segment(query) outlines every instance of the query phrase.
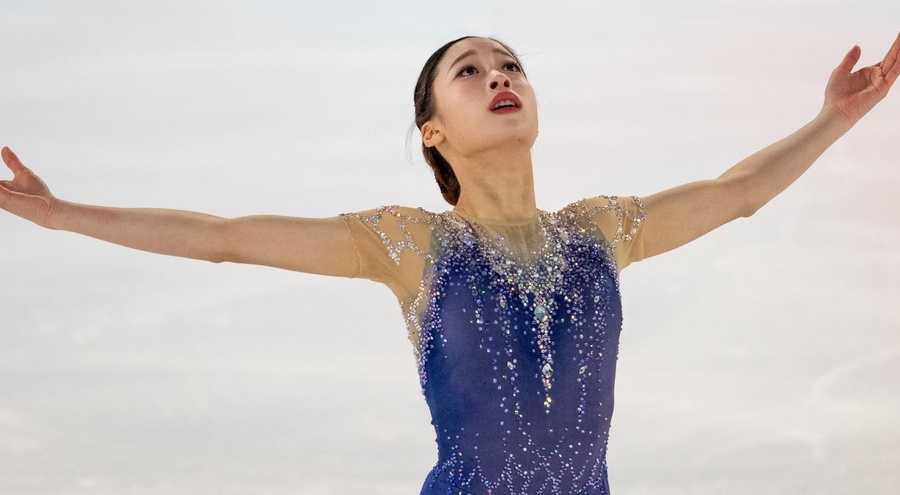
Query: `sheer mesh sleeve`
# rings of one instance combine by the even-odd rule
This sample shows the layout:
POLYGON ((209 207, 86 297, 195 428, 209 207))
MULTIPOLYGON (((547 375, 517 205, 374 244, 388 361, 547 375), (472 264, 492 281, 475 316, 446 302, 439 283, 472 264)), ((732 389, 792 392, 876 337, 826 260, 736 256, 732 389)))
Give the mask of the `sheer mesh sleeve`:
POLYGON ((350 232, 358 258, 358 268, 356 276, 383 283, 389 286, 403 303, 415 297, 422 278, 425 266, 433 260, 431 252, 431 231, 436 215, 421 209, 415 209, 396 206, 383 206, 370 211, 342 214, 341 217, 350 232))
POLYGON ((593 222, 600 230, 613 251, 619 270, 624 269, 628 264, 643 259, 643 239, 641 226, 645 219, 645 210, 642 200, 635 196, 624 198, 613 196, 599 196, 575 203, 585 217, 593 222))

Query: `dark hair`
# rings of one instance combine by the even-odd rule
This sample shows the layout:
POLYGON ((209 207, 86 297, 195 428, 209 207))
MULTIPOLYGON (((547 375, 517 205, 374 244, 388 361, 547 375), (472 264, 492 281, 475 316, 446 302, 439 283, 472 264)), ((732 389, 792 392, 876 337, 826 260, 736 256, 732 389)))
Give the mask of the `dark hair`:
MULTIPOLYGON (((473 38, 480 38, 477 36, 465 36, 449 42, 437 49, 426 61, 417 81, 414 92, 415 124, 418 129, 434 116, 436 109, 433 87, 437 71, 437 67, 448 50, 457 43, 463 40, 473 38)), ((445 200, 451 205, 456 206, 460 193, 460 185, 450 164, 435 147, 427 147, 423 142, 422 149, 424 158, 433 171, 436 181, 445 200)), ((504 43, 494 38, 484 38, 495 42, 503 46, 521 67, 521 63, 516 53, 504 43)))

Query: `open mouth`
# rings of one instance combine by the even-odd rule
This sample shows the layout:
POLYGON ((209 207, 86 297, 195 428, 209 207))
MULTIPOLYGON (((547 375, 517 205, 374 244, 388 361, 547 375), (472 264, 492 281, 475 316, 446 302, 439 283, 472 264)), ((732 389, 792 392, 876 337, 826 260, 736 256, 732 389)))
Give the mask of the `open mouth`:
POLYGON ((518 110, 521 106, 520 100, 514 93, 507 91, 496 94, 492 100, 490 110, 497 113, 506 113, 518 110))
POLYGON ((496 110, 506 108, 519 108, 513 100, 504 100, 499 102, 492 108, 492 110, 496 110))

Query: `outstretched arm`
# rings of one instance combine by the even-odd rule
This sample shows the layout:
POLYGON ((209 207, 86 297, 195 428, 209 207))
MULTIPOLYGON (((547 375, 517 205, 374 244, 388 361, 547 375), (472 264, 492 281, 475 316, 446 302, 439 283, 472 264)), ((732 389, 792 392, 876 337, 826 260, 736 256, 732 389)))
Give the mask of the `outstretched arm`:
POLYGON ((644 224, 643 255, 648 257, 668 251, 687 243, 736 218, 749 216, 785 189, 807 170, 819 156, 887 95, 889 90, 900 74, 900 37, 899 35, 882 61, 854 72, 853 68, 859 59, 862 50, 857 46, 853 47, 840 64, 832 73, 826 89, 824 105, 817 117, 796 132, 743 160, 715 179, 690 183, 643 198, 648 216, 644 224))
POLYGON ((311 273, 340 276, 355 276, 357 269, 357 257, 349 233, 340 218, 312 219, 271 216, 257 216, 227 219, 205 214, 177 210, 112 208, 77 204, 55 198, 41 179, 23 164, 9 148, 2 148, 2 159, 14 174, 12 181, 0 181, 0 208, 47 228, 71 231, 128 247, 156 253, 217 262, 229 261, 264 265, 311 273))

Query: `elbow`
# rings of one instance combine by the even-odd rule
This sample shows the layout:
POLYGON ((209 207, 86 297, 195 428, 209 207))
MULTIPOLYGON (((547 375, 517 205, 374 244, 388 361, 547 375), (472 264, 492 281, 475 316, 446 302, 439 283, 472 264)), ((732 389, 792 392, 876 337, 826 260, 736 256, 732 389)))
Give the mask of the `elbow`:
POLYGON ((212 256, 204 260, 210 262, 210 263, 219 264, 229 261, 225 256, 212 256))
POLYGON ((198 257, 201 261, 205 261, 216 264, 220 264, 225 262, 234 261, 227 251, 228 250, 220 249, 209 249, 211 250, 206 250, 202 256, 198 257))
POLYGON ((236 253, 235 249, 236 241, 234 240, 235 234, 231 220, 223 219, 216 225, 210 238, 210 244, 209 249, 205 250, 204 260, 212 263, 219 264, 226 262, 234 261, 236 253))
POLYGON ((740 218, 748 218, 754 215, 765 203, 750 201, 744 201, 744 204, 740 205, 736 215, 740 218))
POLYGON ((263 257, 259 250, 262 243, 259 238, 261 234, 258 228, 254 229, 254 224, 259 221, 254 217, 241 217, 229 219, 220 219, 211 238, 211 246, 207 253, 206 260, 217 264, 225 262, 247 264, 261 264, 263 257))
POLYGON ((727 188, 727 192, 733 200, 733 210, 734 218, 747 218, 753 215, 768 202, 770 198, 766 191, 765 184, 759 184, 752 175, 746 174, 724 178, 718 180, 724 180, 727 188))
POLYGON ((764 186, 762 187, 749 187, 745 188, 735 196, 740 199, 739 213, 740 217, 748 218, 753 215, 769 202, 777 193, 764 186))

